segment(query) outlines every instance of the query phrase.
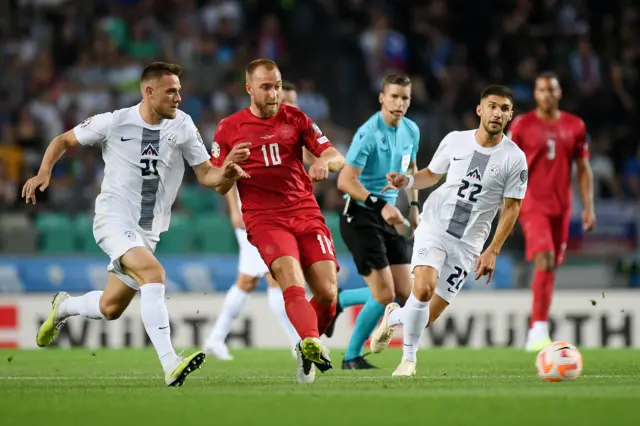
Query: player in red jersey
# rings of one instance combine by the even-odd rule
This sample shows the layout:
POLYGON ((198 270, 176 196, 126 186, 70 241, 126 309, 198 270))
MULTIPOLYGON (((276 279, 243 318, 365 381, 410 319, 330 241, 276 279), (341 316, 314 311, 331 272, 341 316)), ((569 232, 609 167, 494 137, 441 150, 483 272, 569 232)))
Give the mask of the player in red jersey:
MULTIPOLYGON (((219 123, 212 147, 212 161, 214 165, 222 164, 233 147, 250 142, 250 156, 241 166, 251 177, 238 186, 244 221, 249 241, 257 248, 263 260, 282 289, 287 315, 301 338, 296 348, 298 359, 297 377, 299 382, 313 382, 315 375, 314 366, 323 372, 332 367, 328 352, 319 339, 335 316, 337 285, 337 265, 332 238, 312 191, 312 181, 324 181, 330 172, 340 171, 344 164, 344 158, 331 144, 315 123, 297 108, 282 104, 282 79, 277 65, 271 60, 259 59, 250 63, 246 71, 246 89, 251 99, 251 106, 226 118, 219 123), (303 166, 303 146, 317 158, 307 173, 303 166), (305 277, 314 296, 309 302, 304 291, 305 277)), ((225 193, 232 187, 231 183, 218 189, 218 193, 225 193)))
POLYGON ((555 269, 564 262, 565 253, 568 237, 571 208, 571 176, 574 160, 577 166, 577 179, 583 204, 582 222, 584 232, 592 229, 596 222, 593 197, 593 179, 589 159, 586 128, 581 118, 558 109, 562 93, 558 78, 552 73, 543 73, 536 79, 534 96, 537 104, 536 109, 516 118, 510 128, 511 138, 526 154, 529 170, 529 185, 520 213, 520 221, 526 241, 526 259, 534 262, 534 276, 531 286, 533 294, 532 312, 530 326, 525 347, 526 351, 537 351, 551 342, 547 322, 553 292, 555 269))

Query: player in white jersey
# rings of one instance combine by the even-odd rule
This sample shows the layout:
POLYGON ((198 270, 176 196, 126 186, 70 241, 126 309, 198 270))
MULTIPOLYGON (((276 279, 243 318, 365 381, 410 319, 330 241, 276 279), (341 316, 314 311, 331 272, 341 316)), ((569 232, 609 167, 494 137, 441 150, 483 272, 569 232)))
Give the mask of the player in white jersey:
MULTIPOLYGON (((279 285, 271 275, 268 268, 262 259, 256 247, 248 241, 244 223, 242 218, 240 197, 235 186, 225 195, 228 204, 230 220, 235 230, 239 248, 239 254, 238 275, 236 281, 227 293, 221 311, 211 332, 204 345, 205 352, 219 359, 226 360, 233 360, 225 342, 234 321, 239 315, 244 307, 248 296, 258 284, 261 277, 265 277, 268 287, 267 292, 269 305, 290 341, 292 349, 292 357, 297 358, 295 347, 300 338, 287 316, 282 293, 279 285)), ((282 89, 283 103, 292 106, 297 107, 295 86, 288 82, 283 82, 282 89)), ((305 149, 305 162, 310 155, 315 160, 312 154, 305 149)))
POLYGON ((414 277, 413 292, 403 308, 394 303, 387 305, 383 319, 372 335, 371 352, 380 352, 387 347, 396 327, 403 324, 403 357, 393 376, 413 376, 416 371, 416 353, 423 330, 435 321, 454 299, 470 274, 475 272, 475 280, 486 274, 491 281, 498 254, 516 222, 526 190, 528 174, 526 158, 521 149, 504 135, 504 128, 513 116, 513 95, 509 88, 502 86, 490 86, 482 94, 476 111, 481 120, 478 130, 451 132, 442 141, 428 167, 411 176, 395 173, 388 174, 389 189, 412 188, 423 189, 436 184, 445 173, 447 181, 432 193, 424 205, 420 223, 416 230, 411 266, 414 277), (492 221, 502 206, 501 214, 494 237, 487 249, 481 252, 489 235, 492 221))
POLYGON ((101 144, 105 168, 101 191, 96 200, 93 231, 97 244, 110 258, 108 278, 104 291, 93 291, 79 297, 71 297, 65 292, 59 292, 54 298, 50 315, 40 328, 36 338, 38 346, 49 346, 68 317, 78 315, 93 319, 115 320, 121 315, 139 290, 141 318, 146 331, 157 352, 165 374, 165 383, 170 386, 181 386, 187 375, 201 365, 205 357, 204 352, 199 351, 185 358, 178 356, 171 344, 169 318, 165 302, 165 271, 153 254, 162 232, 168 229, 172 206, 184 174, 183 157, 189 163, 201 184, 212 188, 247 176, 236 163, 249 157, 248 144, 244 144, 221 169, 214 168, 209 161, 210 157, 190 116, 177 109, 180 100, 180 66, 156 61, 146 67, 141 76, 142 102, 135 106, 90 117, 73 129, 55 138, 45 152, 39 172, 25 184, 22 194, 28 202, 36 203, 35 190, 44 191, 48 186, 53 166, 66 150, 74 146, 101 144))

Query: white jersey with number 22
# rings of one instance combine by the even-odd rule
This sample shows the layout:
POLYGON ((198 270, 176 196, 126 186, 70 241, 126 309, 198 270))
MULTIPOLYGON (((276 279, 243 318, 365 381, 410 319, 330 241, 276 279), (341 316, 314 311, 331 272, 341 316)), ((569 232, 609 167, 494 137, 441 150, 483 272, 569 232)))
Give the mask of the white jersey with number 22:
POLYGON ((503 203, 504 198, 523 199, 526 191, 528 172, 525 154, 517 145, 505 136, 495 147, 483 147, 475 140, 476 129, 467 131, 455 131, 448 134, 441 142, 428 167, 434 174, 446 174, 446 182, 434 191, 424 204, 421 219, 430 230, 437 234, 441 233, 459 241, 465 248, 476 254, 480 253, 489 235, 492 221, 503 203))

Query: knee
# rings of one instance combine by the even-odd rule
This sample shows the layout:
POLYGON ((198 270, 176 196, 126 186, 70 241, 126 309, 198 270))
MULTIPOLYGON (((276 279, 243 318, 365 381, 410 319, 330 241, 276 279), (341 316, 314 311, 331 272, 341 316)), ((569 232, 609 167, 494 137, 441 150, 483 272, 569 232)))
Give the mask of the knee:
POLYGON ((423 302, 430 301, 435 292, 437 277, 437 272, 429 267, 425 267, 429 269, 422 270, 423 267, 417 267, 415 271, 415 276, 414 280, 413 293, 417 299, 423 302))
POLYGON ((160 283, 164 284, 166 280, 166 274, 164 269, 160 263, 156 259, 156 261, 147 263, 135 272, 136 274, 142 282, 140 284, 156 283, 160 283))
POLYGON ((126 307, 119 306, 118 304, 105 299, 101 297, 99 306, 102 313, 106 320, 110 321, 118 319, 124 311, 126 307))
POLYGON ((535 268, 542 271, 546 272, 550 272, 554 271, 556 267, 555 262, 555 254, 552 252, 545 252, 541 253, 537 253, 534 260, 535 268))
POLYGON ((382 272, 375 271, 367 277, 367 282, 371 289, 373 299, 374 299, 381 304, 386 305, 395 301, 396 295, 393 279, 390 274, 386 276, 382 272))
POLYGON ((330 279, 327 283, 327 285, 315 292, 314 295, 315 299, 321 304, 326 305, 331 305, 336 301, 337 297, 337 280, 331 281, 330 279))
POLYGON ((283 290, 291 286, 295 286, 304 287, 305 283, 304 277, 299 267, 290 259, 284 257, 278 259, 272 263, 271 267, 273 274, 273 278, 277 280, 283 290))
POLYGON ((393 288, 384 288, 377 292, 376 297, 374 297, 379 303, 386 306, 386 305, 395 301, 396 297, 396 296, 395 292, 393 288))
POLYGON ((418 300, 425 302, 430 300, 433 296, 435 289, 431 286, 426 283, 418 284, 417 280, 414 286, 413 293, 418 300))
POLYGON ((249 275, 239 274, 236 284, 237 287, 247 293, 252 292, 256 287, 259 281, 259 278, 250 276, 249 275))

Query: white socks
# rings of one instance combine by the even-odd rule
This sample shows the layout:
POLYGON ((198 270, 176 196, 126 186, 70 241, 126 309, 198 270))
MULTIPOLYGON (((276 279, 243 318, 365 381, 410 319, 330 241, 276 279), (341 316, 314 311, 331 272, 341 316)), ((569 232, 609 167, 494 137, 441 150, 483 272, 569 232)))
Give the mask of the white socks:
POLYGON ((59 305, 56 320, 62 320, 71 316, 79 315, 91 319, 106 319, 100 310, 100 299, 104 291, 93 291, 78 297, 70 297, 66 299, 59 305))
POLYGON ((413 362, 417 361, 416 356, 421 336, 428 323, 429 317, 429 302, 423 302, 417 299, 412 292, 404 307, 393 311, 389 316, 389 325, 399 324, 403 324, 403 360, 407 360, 413 362))
POLYGON ((548 322, 546 321, 537 321, 532 324, 532 328, 531 329, 537 334, 543 335, 547 335, 548 337, 549 333, 548 322))
POLYGON ((276 316, 280 324, 290 341, 293 348, 300 339, 300 338, 296 330, 291 323, 286 313, 282 290, 276 287, 268 287, 267 291, 268 299, 268 303, 271 309, 276 316))
MULTIPOLYGON (((232 327, 233 323, 243 309, 249 294, 235 285, 228 290, 223 306, 214 326, 205 344, 212 346, 225 341, 232 327)), ((291 343, 293 348, 300 339, 297 332, 288 318, 286 313, 282 291, 278 288, 268 287, 267 292, 269 306, 276 316, 281 326, 284 330, 291 343)))
POLYGON ((220 342, 224 342, 231 329, 234 321, 241 312, 244 307, 248 295, 249 294, 235 285, 228 290, 223 306, 209 337, 207 340, 207 344, 212 344, 220 342))
POLYGON ((179 358, 176 353, 171 343, 169 317, 164 298, 165 294, 165 285, 158 283, 151 283, 140 286, 140 312, 142 321, 146 331, 157 353, 164 370, 167 374, 171 372, 176 365, 179 358))

